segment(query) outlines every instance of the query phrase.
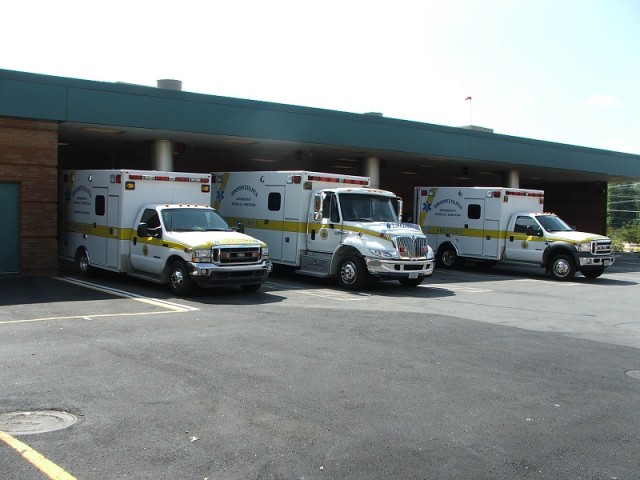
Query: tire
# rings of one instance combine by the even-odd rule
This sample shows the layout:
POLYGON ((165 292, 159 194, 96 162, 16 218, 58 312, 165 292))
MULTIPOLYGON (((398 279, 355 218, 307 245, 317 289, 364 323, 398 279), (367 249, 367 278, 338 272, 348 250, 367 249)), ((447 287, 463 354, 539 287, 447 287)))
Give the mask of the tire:
POLYGON ((255 292, 259 290, 261 288, 262 284, 252 284, 248 285, 241 285, 241 289, 246 292, 255 292))
POLYGON ((451 244, 447 244, 440 247, 438 254, 436 258, 436 262, 437 266, 449 269, 458 268, 462 263, 462 262, 455 249, 451 244))
POLYGON ((419 277, 414 279, 406 278, 399 279, 400 284, 405 287, 411 288, 412 287, 416 287, 422 283, 425 277, 419 277))
POLYGON ((182 260, 177 260, 171 264, 169 276, 169 287, 171 292, 175 295, 181 297, 191 296, 195 290, 195 284, 189 275, 185 264, 182 260))
POLYGON ((367 284, 369 275, 364 262, 362 258, 352 255, 353 256, 348 256, 341 260, 338 267, 338 273, 337 278, 339 286, 348 290, 358 290, 363 288, 367 284))
POLYGON ((604 268, 599 268, 597 269, 593 269, 582 271, 582 275, 588 279, 595 279, 601 276, 604 272, 604 268))
POLYGON ((93 267, 91 267, 89 258, 88 253, 85 248, 81 248, 76 254, 74 262, 75 269, 79 272, 80 276, 87 278, 94 276, 95 271, 93 267))
POLYGON ((559 254, 551 258, 549 266, 549 273, 555 280, 564 281, 572 279, 577 271, 576 266, 571 256, 567 254, 559 254))

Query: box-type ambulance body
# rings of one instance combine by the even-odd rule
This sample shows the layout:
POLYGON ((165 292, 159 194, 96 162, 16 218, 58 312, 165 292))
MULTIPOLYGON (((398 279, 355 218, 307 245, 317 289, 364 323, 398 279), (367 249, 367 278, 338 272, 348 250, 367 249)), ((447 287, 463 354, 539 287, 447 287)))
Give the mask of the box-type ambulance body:
POLYGON ((416 286, 432 274, 435 261, 426 239, 418 225, 401 222, 402 201, 394 193, 369 187, 369 178, 364 177, 303 171, 239 172, 213 173, 212 204, 230 223, 243 223, 245 231, 269 244, 271 258, 274 263, 294 267, 298 273, 319 277, 336 277, 341 287, 353 290, 363 288, 370 279, 398 280, 403 286, 416 286))
POLYGON ((211 176, 204 174, 133 170, 72 170, 60 172, 60 235, 59 254, 64 259, 73 261, 81 274, 87 275, 97 268, 122 273, 159 283, 168 284, 173 293, 183 296, 192 293, 195 286, 239 285, 246 291, 256 291, 263 284, 272 268, 265 243, 230 228, 226 222, 210 205, 211 176))
POLYGON ((544 191, 495 187, 415 187, 414 206, 414 218, 418 221, 436 254, 437 266, 450 267, 459 266, 467 258, 485 265, 491 265, 498 261, 521 262, 540 265, 554 278, 560 280, 571 279, 578 270, 587 278, 598 278, 614 261, 611 240, 605 236, 575 231, 557 216, 543 211, 544 191))

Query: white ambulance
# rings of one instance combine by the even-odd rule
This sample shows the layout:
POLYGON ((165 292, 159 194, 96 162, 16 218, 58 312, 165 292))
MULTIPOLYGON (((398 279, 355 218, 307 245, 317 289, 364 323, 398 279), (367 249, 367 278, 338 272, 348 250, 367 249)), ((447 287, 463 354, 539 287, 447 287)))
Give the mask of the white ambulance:
POLYGON ((167 284, 175 295, 184 296, 193 293, 195 286, 236 285, 247 291, 256 291, 263 284, 272 268, 265 243, 230 228, 226 222, 210 205, 211 175, 204 174, 134 170, 77 170, 61 172, 59 190, 61 198, 59 203, 61 227, 59 254, 64 259, 73 261, 82 275, 89 275, 94 268, 124 273, 158 283, 167 284))
POLYGON ((589 279, 598 278, 614 261, 611 240, 605 236, 575 231, 553 213, 543 213, 544 191, 496 187, 423 187, 415 187, 414 214, 436 253, 437 265, 449 268, 458 266, 467 259, 475 261, 482 265, 492 265, 499 261, 521 262, 540 265, 556 280, 565 280, 572 278, 578 270, 589 279))
POLYGON ((418 225, 403 223, 401 217, 402 201, 394 193, 369 187, 369 178, 365 177, 302 171, 213 172, 212 204, 230 222, 243 224, 246 231, 269 244, 271 258, 274 263, 295 267, 298 273, 319 277, 335 277, 342 288, 354 290, 364 288, 370 279, 398 280, 405 287, 417 286, 427 277, 432 275, 435 262, 434 255, 418 225))

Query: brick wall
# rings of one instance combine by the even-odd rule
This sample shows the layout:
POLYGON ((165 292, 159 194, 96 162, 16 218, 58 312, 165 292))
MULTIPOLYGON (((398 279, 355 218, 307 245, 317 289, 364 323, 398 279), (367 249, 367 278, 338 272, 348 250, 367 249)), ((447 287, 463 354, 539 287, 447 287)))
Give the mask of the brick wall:
POLYGON ((57 179, 58 145, 57 125, 53 123, 0 118, 0 181, 17 182, 20 186, 20 266, 22 275, 36 275, 40 276, 57 275, 57 179))

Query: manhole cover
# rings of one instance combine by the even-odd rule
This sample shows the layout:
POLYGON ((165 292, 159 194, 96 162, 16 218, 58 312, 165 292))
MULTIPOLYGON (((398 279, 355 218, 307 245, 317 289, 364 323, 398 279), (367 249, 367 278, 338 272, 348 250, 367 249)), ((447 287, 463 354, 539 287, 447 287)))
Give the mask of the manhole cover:
POLYGON ((626 374, 627 375, 633 378, 640 379, 640 370, 629 370, 631 371, 627 371, 626 374))
POLYGON ((64 429, 76 423, 77 417, 67 412, 51 410, 41 410, 39 411, 31 411, 15 412, 0 414, 0 430, 13 435, 24 435, 42 433, 64 429))

